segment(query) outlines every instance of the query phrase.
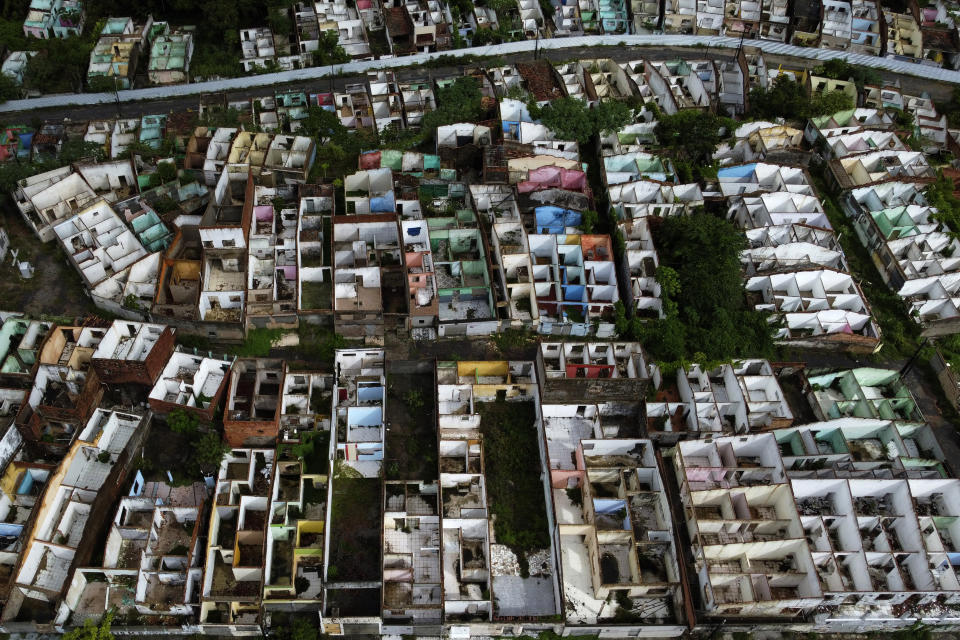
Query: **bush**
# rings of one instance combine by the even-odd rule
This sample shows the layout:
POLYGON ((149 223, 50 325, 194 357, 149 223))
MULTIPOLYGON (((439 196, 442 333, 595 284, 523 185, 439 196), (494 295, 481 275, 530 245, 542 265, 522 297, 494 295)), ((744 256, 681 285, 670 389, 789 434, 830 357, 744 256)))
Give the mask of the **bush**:
POLYGON ((189 413, 182 409, 175 409, 167 416, 167 424, 173 432, 187 435, 191 435, 197 432, 198 428, 198 419, 194 414, 189 413))

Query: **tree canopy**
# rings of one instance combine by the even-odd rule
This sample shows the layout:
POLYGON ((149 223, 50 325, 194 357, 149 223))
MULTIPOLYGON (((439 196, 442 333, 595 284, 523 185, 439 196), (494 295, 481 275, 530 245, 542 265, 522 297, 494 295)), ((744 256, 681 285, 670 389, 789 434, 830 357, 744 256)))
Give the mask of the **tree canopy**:
POLYGON ((724 139, 733 133, 735 122, 729 118, 694 110, 683 110, 673 115, 660 115, 655 131, 658 142, 662 145, 671 149, 675 158, 695 163, 710 164, 717 145, 724 139))
POLYGON ((788 76, 782 75, 775 79, 773 85, 766 90, 759 86, 752 88, 749 95, 750 115, 755 118, 768 119, 779 117, 795 120, 805 120, 811 117, 835 113, 856 107, 854 101, 849 95, 839 91, 828 92, 811 98, 804 87, 788 76))
POLYGON ((853 80, 859 89, 863 88, 864 84, 878 84, 882 81, 879 74, 876 70, 861 66, 853 65, 840 58, 835 58, 824 62, 813 69, 813 74, 816 75, 838 80, 853 80))
POLYGON ((436 94, 437 108, 424 115, 422 126, 425 133, 431 136, 437 127, 460 122, 476 122, 480 120, 483 114, 482 97, 478 83, 473 77, 458 77, 453 83, 439 88, 436 94))
POLYGON ((646 323, 619 321, 618 331, 642 340, 657 359, 672 362, 682 360, 721 361, 740 356, 770 354, 773 349, 772 332, 765 315, 747 307, 739 256, 746 244, 743 235, 727 220, 704 213, 694 215, 652 219, 652 229, 661 264, 656 276, 661 288, 665 318, 646 323))
POLYGON ((552 131, 559 139, 576 141, 581 144, 587 143, 594 135, 616 131, 630 123, 633 118, 633 111, 627 103, 613 100, 604 101, 592 108, 584 101, 571 97, 563 97, 552 101, 542 107, 537 106, 532 100, 528 105, 530 115, 552 131))
POLYGON ((21 89, 12 77, 0 73, 0 103, 19 98, 21 94, 21 89))

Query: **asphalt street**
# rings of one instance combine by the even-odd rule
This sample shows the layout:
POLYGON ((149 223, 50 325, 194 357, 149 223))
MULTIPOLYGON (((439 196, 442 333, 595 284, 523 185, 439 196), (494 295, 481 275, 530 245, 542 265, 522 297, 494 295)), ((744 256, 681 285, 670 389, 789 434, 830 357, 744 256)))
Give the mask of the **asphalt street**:
MULTIPOLYGON (((75 121, 85 121, 118 117, 137 117, 147 114, 170 113, 197 109, 200 100, 196 95, 173 98, 120 104, 73 105, 0 114, 3 121, 68 119, 75 121)), ((643 59, 666 60, 681 57, 688 59, 733 60, 736 51, 728 49, 701 47, 625 47, 587 47, 554 51, 540 50, 540 57, 556 62, 604 57, 620 62, 643 59)), ((885 81, 898 82, 905 93, 917 95, 925 91, 935 99, 946 99, 957 85, 883 71, 877 71, 885 81)), ((362 80, 363 76, 341 76, 273 86, 277 89, 299 89, 309 93, 345 90, 346 86, 362 80)), ((469 65, 431 68, 421 67, 400 69, 396 73, 400 81, 460 75, 469 65)), ((781 66, 792 69, 811 68, 816 65, 816 61, 765 54, 768 67, 775 68, 781 66)), ((228 101, 238 101, 266 95, 267 88, 262 86, 239 91, 227 92, 228 101)), ((503 56, 506 62, 512 63, 533 60, 533 52, 503 56)))

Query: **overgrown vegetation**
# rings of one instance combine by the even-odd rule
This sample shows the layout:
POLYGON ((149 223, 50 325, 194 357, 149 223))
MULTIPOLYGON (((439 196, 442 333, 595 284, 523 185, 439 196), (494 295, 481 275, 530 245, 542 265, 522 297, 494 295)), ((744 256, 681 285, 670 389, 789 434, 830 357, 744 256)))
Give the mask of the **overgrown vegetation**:
POLYGON ((781 117, 790 120, 805 120, 812 117, 830 114, 854 108, 856 103, 852 97, 840 91, 832 91, 810 97, 804 87, 788 76, 782 75, 775 79, 773 85, 766 90, 758 86, 751 89, 749 94, 750 116, 759 119, 770 119, 781 117))
POLYGON ((558 139, 576 141, 581 144, 586 144, 593 136, 619 130, 633 121, 633 110, 626 102, 613 100, 603 101, 591 109, 585 101, 571 97, 563 97, 552 100, 541 108, 532 100, 526 104, 532 118, 538 120, 555 134, 558 139))
POLYGON ((729 118, 695 110, 683 110, 673 115, 660 114, 655 132, 658 142, 674 160, 681 182, 689 182, 707 177, 704 173, 713 162, 712 156, 718 144, 733 135, 736 125, 735 121, 729 118))
POLYGON ((174 409, 167 417, 167 423, 170 429, 176 433, 187 435, 193 435, 198 431, 199 422, 195 414, 187 412, 181 409, 174 409))
POLYGON ((938 212, 932 217, 945 224, 954 235, 960 233, 960 200, 954 194, 954 183, 939 171, 937 179, 929 185, 925 193, 925 197, 930 205, 936 208, 938 212))
POLYGON ((736 357, 769 357, 774 351, 771 326, 765 315, 748 307, 741 272, 739 254, 745 247, 745 238, 729 221, 703 213, 693 215, 651 219, 651 226, 661 265, 657 272, 657 281, 661 284, 665 318, 644 323, 635 318, 628 320, 621 304, 616 309, 617 331, 622 336, 641 340, 657 359, 668 362, 693 361, 708 362, 723 361, 736 357))
POLYGON ((475 79, 469 76, 459 77, 452 83, 436 90, 437 109, 424 114, 422 128, 425 138, 431 139, 438 127, 460 122, 477 122, 481 120, 484 114, 482 104, 482 96, 479 85, 475 79))
POLYGON ((299 341, 299 350, 302 355, 309 360, 316 360, 328 363, 333 360, 335 350, 347 347, 348 343, 344 337, 325 327, 302 323, 298 329, 299 341))
POLYGON ((114 636, 111 632, 111 625, 113 617, 113 611, 105 613, 98 626, 91 618, 86 619, 83 626, 69 631, 62 636, 62 640, 114 640, 114 636))
POLYGON ((248 331, 247 336, 243 343, 227 347, 226 351, 238 357, 264 357, 268 356, 273 345, 284 333, 284 329, 277 329, 258 328, 248 331))
POLYGON ((882 78, 876 70, 866 67, 851 64, 840 58, 834 58, 826 61, 814 68, 812 74, 837 80, 853 80, 857 87, 858 91, 863 89, 864 85, 880 85, 882 78))
POLYGON ((477 403, 477 410, 481 417, 480 427, 484 440, 486 486, 491 511, 495 519, 494 531, 497 543, 508 545, 517 555, 523 577, 528 575, 526 552, 549 547, 549 538, 543 487, 540 476, 535 409, 532 401, 510 402, 499 398, 495 401, 477 403))
POLYGON ((191 466, 200 474, 207 474, 215 472, 230 448, 222 441, 218 431, 213 430, 201 434, 192 440, 191 466))

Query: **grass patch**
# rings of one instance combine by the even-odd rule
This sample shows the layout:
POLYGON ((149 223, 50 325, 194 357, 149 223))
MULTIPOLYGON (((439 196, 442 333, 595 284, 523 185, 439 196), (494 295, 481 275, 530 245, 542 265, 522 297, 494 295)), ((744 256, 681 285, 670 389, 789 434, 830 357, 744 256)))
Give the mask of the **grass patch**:
POLYGON ((380 539, 381 481, 376 478, 354 478, 339 476, 334 479, 331 512, 330 564, 328 574, 332 580, 379 580, 381 572, 380 561, 380 539))
POLYGON ((272 347, 272 343, 280 338, 285 331, 282 329, 274 329, 258 328, 249 331, 244 342, 239 345, 235 345, 227 348, 227 352, 238 357, 264 357, 268 356, 272 347))
POLYGON ((498 401, 478 403, 477 409, 481 417, 480 427, 484 440, 486 482, 491 511, 495 517, 495 534, 497 542, 508 546, 517 554, 523 576, 528 575, 525 559, 525 552, 549 547, 549 538, 543 487, 540 477, 540 470, 536 462, 539 458, 535 409, 532 401, 516 402, 498 401))

